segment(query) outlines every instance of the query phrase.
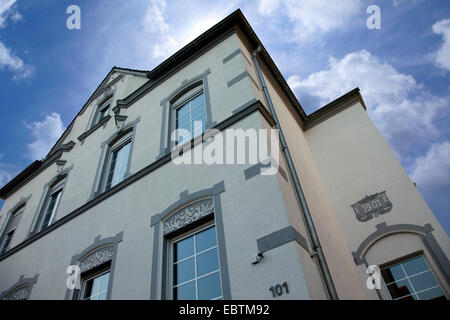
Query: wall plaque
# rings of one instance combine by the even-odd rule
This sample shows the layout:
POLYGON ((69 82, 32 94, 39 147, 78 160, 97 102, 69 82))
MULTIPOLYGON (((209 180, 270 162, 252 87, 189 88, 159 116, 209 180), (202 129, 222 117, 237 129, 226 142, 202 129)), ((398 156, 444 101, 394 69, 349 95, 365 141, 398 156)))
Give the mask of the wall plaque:
POLYGON ((386 214, 386 213, 390 212, 393 206, 391 201, 388 198, 385 191, 378 193, 366 197, 351 206, 355 210, 356 217, 359 221, 364 222, 369 220, 382 214, 386 214))

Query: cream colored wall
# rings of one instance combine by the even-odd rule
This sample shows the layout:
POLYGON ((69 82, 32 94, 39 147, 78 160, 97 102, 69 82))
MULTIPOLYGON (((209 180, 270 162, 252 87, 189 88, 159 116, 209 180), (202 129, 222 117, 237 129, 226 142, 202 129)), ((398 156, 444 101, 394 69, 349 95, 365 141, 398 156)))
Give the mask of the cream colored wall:
MULTIPOLYGON (((367 297, 349 249, 345 240, 344 234, 322 181, 320 173, 310 150, 304 133, 295 119, 296 115, 292 111, 292 107, 279 88, 275 87, 275 81, 270 75, 264 65, 260 63, 271 98, 275 108, 298 174, 309 208, 311 212, 330 271, 340 299, 363 299, 367 297)), ((297 209, 296 217, 291 218, 298 221, 304 219, 297 209)))
MULTIPOLYGON (((449 258, 450 254, 450 241, 445 232, 423 199, 405 171, 359 102, 355 104, 307 131, 305 135, 315 163, 320 173, 325 188, 338 219, 350 250, 355 251, 366 237, 376 231, 375 225, 385 222, 389 226, 396 224, 411 224, 421 226, 430 223, 434 230, 433 235, 449 258), (384 190, 393 205, 392 211, 366 222, 359 222, 356 217, 351 205, 364 198, 364 197, 384 190)), ((418 244, 406 249, 412 236, 417 238, 414 243, 422 243, 417 235, 403 234, 376 244, 368 250, 369 263, 381 264, 415 251, 422 249, 429 255, 423 245, 418 244)), ((360 267, 362 281, 366 278, 365 267, 360 267)))

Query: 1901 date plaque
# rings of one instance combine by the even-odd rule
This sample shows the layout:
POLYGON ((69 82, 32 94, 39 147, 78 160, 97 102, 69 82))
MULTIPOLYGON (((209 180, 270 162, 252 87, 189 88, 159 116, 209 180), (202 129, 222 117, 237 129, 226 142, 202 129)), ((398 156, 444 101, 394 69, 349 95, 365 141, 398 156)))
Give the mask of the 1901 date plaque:
POLYGON ((393 206, 391 201, 388 198, 385 191, 378 193, 368 196, 361 200, 350 206, 355 210, 356 217, 359 221, 364 222, 369 220, 382 214, 386 214, 386 213, 390 212, 393 206))

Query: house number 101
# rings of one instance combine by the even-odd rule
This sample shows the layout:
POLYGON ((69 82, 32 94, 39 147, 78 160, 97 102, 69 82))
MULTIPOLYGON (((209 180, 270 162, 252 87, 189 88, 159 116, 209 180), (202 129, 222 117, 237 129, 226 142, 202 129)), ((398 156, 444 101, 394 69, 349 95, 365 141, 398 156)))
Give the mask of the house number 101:
POLYGON ((289 291, 287 282, 284 282, 284 283, 280 285, 281 284, 274 285, 276 286, 272 286, 268 289, 272 292, 273 297, 275 297, 283 295, 284 291, 287 294, 289 294, 289 291))

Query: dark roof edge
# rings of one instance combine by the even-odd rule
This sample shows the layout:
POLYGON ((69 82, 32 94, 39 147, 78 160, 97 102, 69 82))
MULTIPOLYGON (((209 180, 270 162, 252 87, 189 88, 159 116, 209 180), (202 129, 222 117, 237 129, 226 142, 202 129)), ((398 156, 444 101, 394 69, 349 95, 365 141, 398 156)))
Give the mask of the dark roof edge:
POLYGON ((40 167, 41 167, 42 161, 38 160, 36 160, 27 167, 22 171, 15 177, 0 189, 0 199, 5 200, 6 200, 6 197, 10 191, 16 187, 16 185, 20 184, 20 182, 24 180, 35 171, 40 167))
POLYGON ((360 90, 357 86, 356 88, 329 103, 311 114, 307 116, 306 120, 304 124, 304 131, 308 130, 326 120, 349 107, 353 105, 357 102, 360 102, 365 111, 366 107, 360 92, 360 90))

